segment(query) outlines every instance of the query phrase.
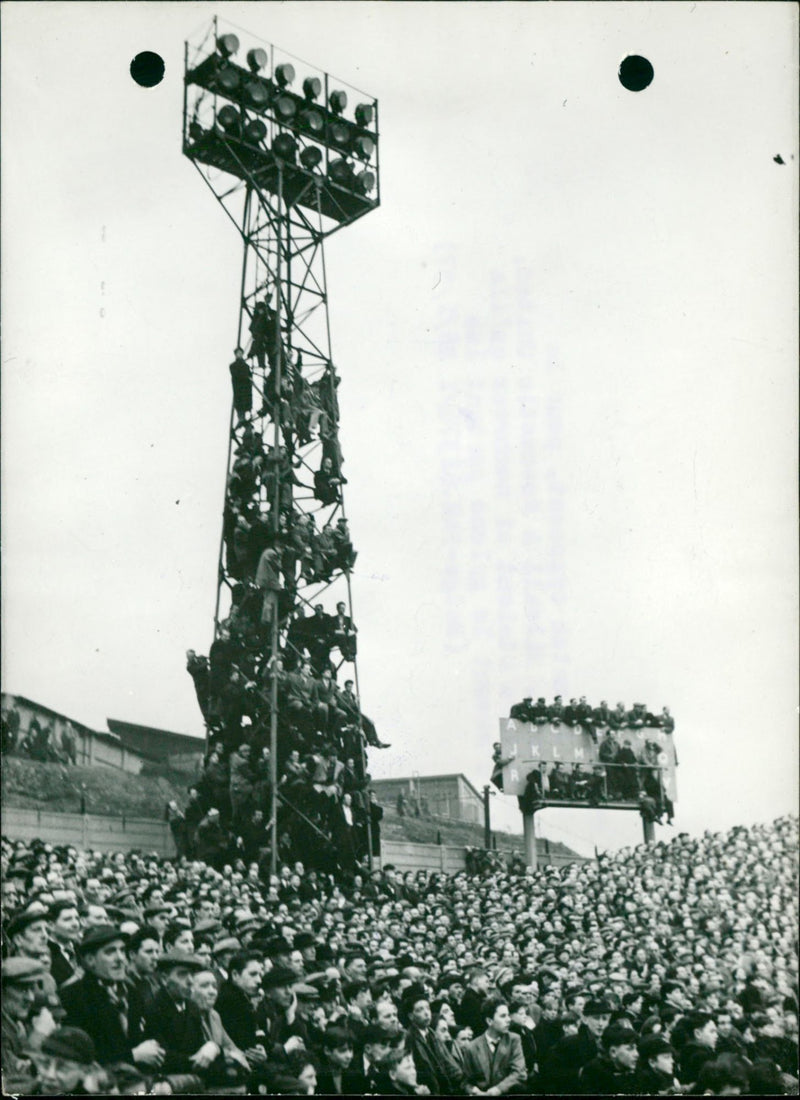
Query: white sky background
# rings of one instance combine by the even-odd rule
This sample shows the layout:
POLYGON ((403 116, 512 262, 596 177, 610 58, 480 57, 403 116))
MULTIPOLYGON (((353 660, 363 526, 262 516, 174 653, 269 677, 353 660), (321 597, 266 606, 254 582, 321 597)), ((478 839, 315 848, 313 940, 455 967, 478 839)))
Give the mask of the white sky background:
MULTIPOLYGON (((102 729, 108 716, 199 734, 203 729, 183 651, 207 652, 211 637, 241 256, 237 235, 180 149, 184 39, 215 12, 379 98, 382 208, 332 238, 326 249, 334 356, 338 366, 348 516, 359 557, 353 580, 362 704, 393 749, 371 755, 374 776, 462 771, 481 787, 500 715, 525 694, 670 705, 677 718, 678 828, 692 831, 770 819, 797 806, 796 304, 797 300, 797 8, 785 3, 624 4, 14 3, 3 4, 3 686, 102 729), (165 81, 142 90, 128 75, 130 58, 148 48, 166 59, 165 81), (631 94, 616 79, 627 53, 646 55, 656 72, 650 88, 631 94)), ((539 827, 584 851, 639 840, 637 815, 547 811, 539 827)), ((514 800, 493 799, 496 823, 521 825, 514 800)))

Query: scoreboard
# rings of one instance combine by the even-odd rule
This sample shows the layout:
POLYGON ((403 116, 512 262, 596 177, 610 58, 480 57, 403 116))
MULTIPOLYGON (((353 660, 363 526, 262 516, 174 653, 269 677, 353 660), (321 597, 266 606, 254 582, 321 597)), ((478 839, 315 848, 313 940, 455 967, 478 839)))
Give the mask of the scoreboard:
MULTIPOLYGON (((598 755, 598 745, 606 731, 601 729, 596 730, 598 743, 579 725, 571 726, 551 723, 537 724, 504 717, 499 720, 502 758, 516 757, 503 768, 503 793, 510 795, 520 795, 524 792, 526 779, 531 770, 544 764, 549 766, 545 769, 548 773, 556 762, 561 763, 563 771, 570 771, 576 762, 590 768, 596 764, 602 764, 598 755)), ((614 730, 615 735, 621 746, 628 739, 635 755, 644 768, 660 767, 665 794, 672 802, 676 802, 676 758, 673 741, 674 735, 660 728, 644 727, 640 728, 614 730), (657 759, 652 763, 643 759, 646 742, 657 744, 659 750, 657 759)))

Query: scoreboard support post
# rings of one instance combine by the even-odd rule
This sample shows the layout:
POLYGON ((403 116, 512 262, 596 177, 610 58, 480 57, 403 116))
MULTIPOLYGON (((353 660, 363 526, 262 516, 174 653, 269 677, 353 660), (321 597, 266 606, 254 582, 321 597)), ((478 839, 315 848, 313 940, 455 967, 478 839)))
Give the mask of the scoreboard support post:
POLYGON ((526 864, 534 870, 538 869, 538 853, 535 832, 534 817, 534 813, 527 813, 523 815, 523 830, 524 836, 525 858, 526 864))

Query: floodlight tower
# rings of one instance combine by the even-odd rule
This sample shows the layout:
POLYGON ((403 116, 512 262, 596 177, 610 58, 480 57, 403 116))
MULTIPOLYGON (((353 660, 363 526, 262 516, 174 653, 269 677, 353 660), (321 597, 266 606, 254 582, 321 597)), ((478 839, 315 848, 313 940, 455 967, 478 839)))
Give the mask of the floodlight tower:
MULTIPOLYGON (((284 703, 279 692, 279 658, 293 656, 287 635, 300 607, 312 607, 323 592, 336 585, 352 622, 352 548, 334 559, 310 555, 307 540, 320 536, 327 546, 346 529, 341 451, 338 438, 338 374, 332 358, 324 248, 325 239, 379 206, 377 101, 267 43, 256 41, 240 62, 240 39, 215 19, 196 42, 186 42, 183 126, 183 150, 237 230, 243 247, 237 322, 232 338, 234 398, 230 416, 227 472, 214 625, 215 641, 220 641, 222 623, 238 617, 254 593, 254 548, 275 547, 280 583, 273 585, 272 611, 252 665, 268 688, 249 701, 252 725, 269 730, 271 803, 270 826, 272 874, 278 858, 278 812, 304 816, 277 787, 284 703), (335 484, 326 504, 315 494, 314 475, 324 458, 335 484)), ((357 701, 360 697, 354 644, 340 648, 340 664, 352 660, 357 701)), ((359 737, 361 776, 367 774, 363 738, 359 737)), ((372 847, 367 813, 369 859, 372 847)))

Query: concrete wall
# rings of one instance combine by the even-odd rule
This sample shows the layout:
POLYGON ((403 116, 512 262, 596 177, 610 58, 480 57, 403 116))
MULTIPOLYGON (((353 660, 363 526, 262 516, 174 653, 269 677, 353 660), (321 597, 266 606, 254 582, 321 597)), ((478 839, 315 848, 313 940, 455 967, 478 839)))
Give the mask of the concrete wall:
MULTIPOLYGON (((55 844, 71 844, 77 847, 106 852, 139 849, 170 857, 175 855, 174 843, 168 823, 153 819, 104 817, 97 815, 70 814, 12 808, 2 808, 2 832, 4 837, 29 841, 36 838, 55 844)), ((465 849, 457 846, 420 844, 409 842, 385 840, 382 844, 381 864, 391 863, 400 871, 424 869, 456 874, 465 868, 465 849)), ((549 851, 547 841, 540 841, 540 864, 566 865, 574 861, 570 858, 549 851)))
POLYGON ((68 845, 106 852, 139 849, 172 857, 175 853, 174 843, 168 824, 159 820, 60 813, 4 807, 1 815, 3 836, 13 840, 19 839, 28 841, 37 838, 53 844, 68 845))
POLYGON ((448 873, 457 873, 465 868, 465 848, 442 845, 440 846, 407 842, 392 841, 386 840, 381 843, 381 864, 393 864, 399 872, 423 869, 448 873))

